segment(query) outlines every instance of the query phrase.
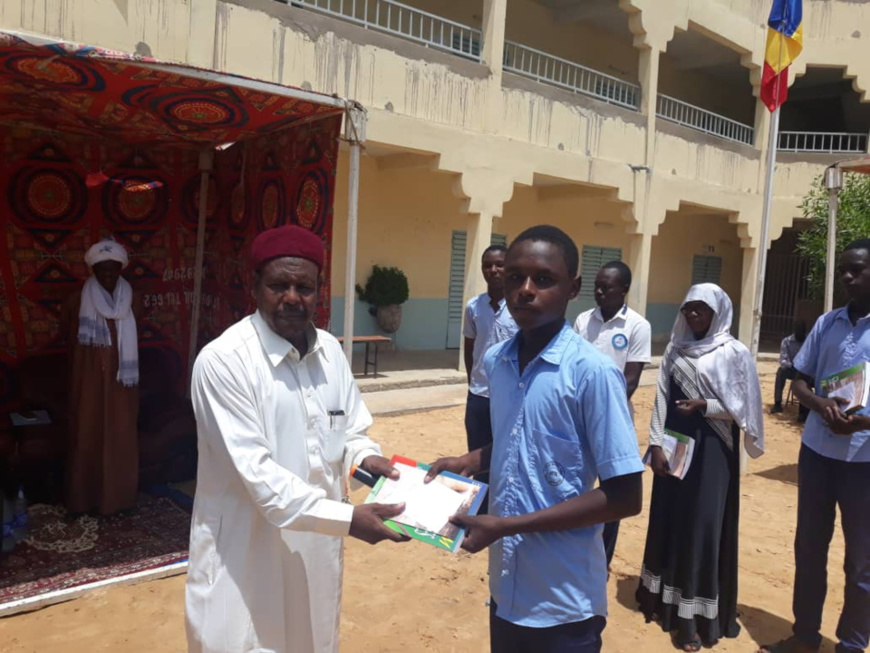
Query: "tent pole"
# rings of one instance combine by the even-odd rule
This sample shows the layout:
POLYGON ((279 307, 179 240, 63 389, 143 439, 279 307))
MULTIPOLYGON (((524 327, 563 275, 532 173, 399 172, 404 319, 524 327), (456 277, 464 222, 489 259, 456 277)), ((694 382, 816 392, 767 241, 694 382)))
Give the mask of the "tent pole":
POLYGON ((353 106, 348 108, 345 127, 346 137, 350 144, 350 158, 348 188, 347 238, 346 255, 343 342, 343 349, 350 365, 352 366, 356 272, 359 182, 361 145, 365 138, 366 113, 360 106, 353 106))
POLYGON ((190 384, 194 362, 197 354, 197 349, 202 286, 205 232, 206 228, 209 184, 209 175, 213 165, 213 153, 210 149, 200 152, 199 161, 199 168, 201 172, 198 219, 196 251, 194 286, 193 296, 191 302, 191 313, 187 385, 188 397, 190 392, 190 384))

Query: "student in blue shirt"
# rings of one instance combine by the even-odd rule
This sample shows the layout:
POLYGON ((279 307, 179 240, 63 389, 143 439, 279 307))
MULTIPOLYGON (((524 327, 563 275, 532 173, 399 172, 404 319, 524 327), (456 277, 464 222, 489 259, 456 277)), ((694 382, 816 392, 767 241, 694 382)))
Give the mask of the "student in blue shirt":
POLYGON ((642 500, 642 465, 627 402, 624 378, 613 363, 573 330, 564 319, 567 305, 580 291, 578 248, 564 232, 552 226, 537 226, 522 232, 511 244, 505 260, 505 298, 521 332, 486 352, 485 363, 490 392, 493 444, 458 457, 440 459, 431 466, 430 479, 443 469, 466 475, 490 470, 490 515, 455 517, 453 522, 469 528, 463 547, 473 553, 490 547, 490 632, 492 653, 599 652, 606 619, 606 560, 601 533, 603 524, 640 513, 642 500))
POLYGON ((837 653, 863 652, 870 642, 870 406, 848 416, 840 409, 844 400, 816 395, 811 386, 821 393, 819 382, 829 376, 870 360, 870 239, 861 239, 847 246, 839 261, 838 274, 849 302, 846 306, 827 313, 817 321, 794 361, 794 366, 800 375, 793 383, 793 391, 797 399, 812 411, 804 428, 798 464, 798 515, 795 542, 795 581, 793 599, 794 624, 792 636, 778 643, 761 647, 761 653, 808 653, 818 651, 822 640, 820 628, 827 587, 828 548, 834 532, 836 511, 839 506, 845 543, 845 589, 844 604, 837 629, 837 653))
MULTIPOLYGON (((490 347, 513 336, 518 329, 506 306, 504 298, 504 267, 506 247, 499 245, 491 245, 482 253, 481 269, 487 285, 487 291, 471 299, 466 307, 463 325, 464 341, 464 359, 469 388, 465 417, 468 451, 483 448, 492 442, 492 430, 490 416, 489 390, 484 369, 484 354, 490 347)), ((484 473, 474 477, 481 482, 489 484, 488 474, 484 473)), ((487 512, 486 500, 481 508, 482 514, 487 512)))

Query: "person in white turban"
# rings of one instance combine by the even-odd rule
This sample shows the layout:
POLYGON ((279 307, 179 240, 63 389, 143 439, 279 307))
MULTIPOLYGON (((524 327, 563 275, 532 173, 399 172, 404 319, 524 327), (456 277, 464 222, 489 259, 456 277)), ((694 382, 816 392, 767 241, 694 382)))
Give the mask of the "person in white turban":
POLYGON ((80 292, 70 299, 65 317, 70 350, 70 377, 71 381, 69 425, 70 431, 66 481, 66 506, 71 513, 95 512, 110 514, 135 507, 138 482, 138 341, 133 292, 130 285, 120 274, 128 263, 128 255, 121 243, 108 239, 97 242, 86 253, 85 260, 91 271, 80 292))

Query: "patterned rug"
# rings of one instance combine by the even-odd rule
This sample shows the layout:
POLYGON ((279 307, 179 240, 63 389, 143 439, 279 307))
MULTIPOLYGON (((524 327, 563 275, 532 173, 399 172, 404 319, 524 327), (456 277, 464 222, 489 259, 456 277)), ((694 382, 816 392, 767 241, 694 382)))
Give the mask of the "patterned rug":
POLYGON ((0 558, 0 604, 160 567, 186 559, 190 526, 190 512, 167 497, 154 497, 142 494, 139 498, 139 506, 133 514, 107 517, 82 516, 69 518, 62 506, 39 504, 30 507, 28 539, 17 545, 14 551, 0 558))

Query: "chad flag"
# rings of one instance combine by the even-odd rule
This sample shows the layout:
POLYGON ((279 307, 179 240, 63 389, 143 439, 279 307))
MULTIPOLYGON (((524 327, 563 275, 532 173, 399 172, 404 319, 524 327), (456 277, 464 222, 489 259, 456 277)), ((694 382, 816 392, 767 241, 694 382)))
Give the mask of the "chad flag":
POLYGON ((797 58, 803 47, 802 16, 802 0, 774 0, 768 22, 767 41, 760 96, 762 100, 771 112, 786 101, 788 87, 788 67, 797 58))

